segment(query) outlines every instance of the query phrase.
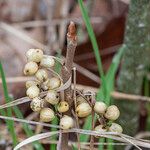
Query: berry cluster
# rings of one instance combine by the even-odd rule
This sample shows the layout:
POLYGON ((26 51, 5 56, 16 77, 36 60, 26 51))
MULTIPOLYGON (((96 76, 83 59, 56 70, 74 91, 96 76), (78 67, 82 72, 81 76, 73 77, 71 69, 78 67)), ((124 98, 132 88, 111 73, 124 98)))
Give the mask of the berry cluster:
MULTIPOLYGON (((36 78, 35 79, 31 81, 27 81, 26 84, 27 91, 26 92, 27 95, 31 100, 30 106, 33 111, 38 112, 39 112, 40 116, 40 121, 44 122, 48 122, 52 121, 55 117, 57 114, 60 118, 61 114, 60 125, 62 129, 68 129, 73 127, 74 125, 74 120, 71 116, 65 115, 61 115, 67 112, 70 108, 71 109, 67 101, 61 100, 61 96, 57 89, 61 87, 63 85, 60 78, 56 77, 49 77, 48 71, 50 68, 53 69, 56 60, 55 58, 50 56, 44 55, 42 50, 38 49, 29 49, 26 54, 28 62, 25 66, 24 70, 24 74, 26 75, 33 76, 36 78), (46 95, 40 97, 40 93, 44 91, 46 91, 46 95)), ((91 102, 91 97, 86 95, 86 91, 80 91, 80 95, 79 93, 77 93, 76 104, 74 112, 76 113, 77 117, 82 118, 89 116, 92 112, 96 113, 99 118, 100 125, 96 126, 95 129, 97 131, 106 131, 117 132, 122 133, 122 128, 119 124, 113 123, 111 122, 114 121, 119 117, 120 113, 118 108, 114 105, 112 105, 108 107, 107 106, 104 102, 91 102)))
MULTIPOLYGON (((60 94, 56 91, 57 87, 58 89, 62 84, 61 80, 57 77, 55 77, 49 78, 48 69, 49 68, 53 68, 55 64, 55 59, 49 56, 43 54, 43 51, 39 49, 29 49, 26 54, 26 55, 28 62, 25 66, 24 69, 24 74, 30 76, 34 76, 36 80, 27 81, 26 83, 26 87, 27 89, 26 94, 31 100, 30 106, 33 111, 41 113, 40 114, 40 121, 44 122, 48 122, 52 121, 55 117, 55 111, 54 113, 55 107, 59 113, 63 113, 69 110, 69 104, 65 101, 60 101, 60 94), (44 97, 40 97, 40 93, 44 91, 47 91, 47 93, 44 97)), ((72 127, 74 123, 72 118, 66 115, 65 115, 60 119, 60 124, 63 129, 68 129, 72 127)))
POLYGON ((118 119, 120 115, 120 112, 117 106, 113 105, 111 105, 107 107, 107 105, 103 102, 96 102, 94 106, 94 111, 99 115, 100 119, 99 118, 100 125, 99 125, 95 127, 95 131, 106 131, 115 132, 122 133, 123 131, 122 127, 119 124, 112 122, 118 119))

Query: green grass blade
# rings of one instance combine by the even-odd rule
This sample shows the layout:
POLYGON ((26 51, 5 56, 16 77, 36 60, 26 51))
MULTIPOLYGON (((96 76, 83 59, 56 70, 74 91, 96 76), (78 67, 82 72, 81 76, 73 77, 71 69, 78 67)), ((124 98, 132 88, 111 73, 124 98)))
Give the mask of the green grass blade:
MULTIPOLYGON (((6 101, 6 102, 10 102, 12 100, 9 96, 8 92, 7 87, 5 76, 1 62, 0 63, 0 71, 3 84, 4 93, 6 101)), ((29 137, 33 135, 34 135, 32 130, 30 128, 28 124, 23 123, 23 128, 27 136, 29 137)), ((23 119, 23 116, 21 112, 17 106, 16 106, 12 108, 14 109, 13 110, 15 114, 18 118, 23 119)), ((37 150, 44 150, 44 149, 41 144, 37 143, 39 142, 34 142, 33 144, 36 149, 37 150)), ((2 109, 1 108, 0 112, 3 116, 7 116, 6 115, 5 111, 2 109)), ((11 121, 5 120, 7 124, 11 121)), ((10 130, 15 129, 14 126, 11 126, 12 129, 10 130)), ((10 118, 12 116, 9 115, 7 114, 10 118)))
MULTIPOLYGON (((0 64, 0 71, 2 82, 3 89, 4 93, 5 101, 6 103, 11 101, 10 97, 9 96, 6 82, 5 77, 4 71, 2 65, 1 61, 0 64)), ((18 142, 17 140, 17 136, 15 132, 14 121, 7 121, 6 124, 7 122, 7 126, 12 139, 13 145, 14 146, 16 146, 18 142)), ((8 108, 7 111, 7 115, 10 117, 12 117, 12 112, 11 108, 8 108)), ((3 114, 5 113, 3 112, 2 112, 3 114)))
MULTIPOLYGON (((85 123, 86 122, 83 127, 83 129, 91 130, 92 126, 91 122, 92 118, 92 116, 90 116, 86 119, 85 123)), ((80 136, 80 140, 81 142, 85 142, 88 141, 89 137, 90 136, 86 135, 81 134, 80 136)))
MULTIPOLYGON (((34 135, 33 131, 32 130, 29 126, 29 125, 25 123, 21 123, 23 124, 23 128, 27 136, 30 137, 34 135)), ((14 106, 13 108, 14 112, 17 117, 17 118, 24 119, 24 118, 21 112, 17 106, 14 106)), ((43 146, 37 141, 36 141, 32 143, 36 150, 44 150, 43 146)))
POLYGON ((102 63, 100 55, 98 46, 94 32, 92 26, 90 22, 90 17, 89 19, 88 13, 85 7, 84 8, 83 2, 82 0, 78 0, 78 1, 82 15, 87 29, 92 45, 94 52, 96 60, 98 66, 98 70, 101 77, 102 83, 103 88, 104 86, 104 92, 106 95, 106 91, 107 93, 105 86, 106 88, 104 73, 102 65, 102 63))
MULTIPOLYGON (((98 70, 101 77, 102 85, 101 85, 103 88, 102 87, 104 95, 108 94, 107 93, 106 85, 105 80, 102 64, 100 55, 98 46, 94 32, 92 26, 90 22, 90 17, 89 19, 88 13, 86 9, 83 4, 83 1, 82 0, 78 0, 78 1, 82 15, 87 29, 92 45, 94 52, 96 60, 98 66, 98 70)), ((91 124, 91 119, 89 116, 86 122, 85 121, 84 129, 90 129, 92 128, 88 125, 91 124)), ((81 135, 80 138, 80 140, 84 141, 84 142, 88 140, 89 138, 89 136, 85 135, 81 135)))
MULTIPOLYGON (((112 95, 110 95, 113 90, 114 90, 115 78, 116 73, 122 57, 123 53, 124 53, 125 45, 123 45, 118 51, 116 55, 115 53, 115 55, 110 66, 105 78, 107 87, 107 94, 105 103, 106 102, 109 106, 110 102, 110 96, 112 95)), ((103 99, 104 97, 103 91, 102 88, 100 88, 97 94, 97 99, 103 99)))
MULTIPOLYGON (((58 62, 55 63, 55 68, 54 68, 57 73, 60 73, 61 69, 61 64, 58 62)), ((51 144, 50 146, 50 150, 56 150, 56 144, 51 144)), ((58 118, 54 117, 56 118, 52 121, 52 124, 58 124, 58 118)), ((61 51, 59 51, 61 50, 57 51, 57 53, 56 57, 60 58, 61 56, 61 51)), ((57 140, 57 135, 55 135, 50 139, 57 140)), ((57 129, 55 128, 51 128, 51 131, 57 131, 57 129)))

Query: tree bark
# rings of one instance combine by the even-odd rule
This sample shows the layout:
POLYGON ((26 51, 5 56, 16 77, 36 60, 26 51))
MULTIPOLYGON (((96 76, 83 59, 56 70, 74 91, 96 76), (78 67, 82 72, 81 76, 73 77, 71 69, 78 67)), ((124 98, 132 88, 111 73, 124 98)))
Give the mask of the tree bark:
MULTIPOLYGON (((131 0, 127 22, 126 27, 124 43, 125 45, 125 50, 122 62, 122 64, 118 80, 118 90, 125 93, 136 94, 141 94, 143 78, 145 75, 147 71, 147 66, 150 65, 150 12, 150 1, 148 0, 131 0)), ((124 129, 124 133, 131 134, 129 135, 134 135, 138 128, 139 112, 139 103, 132 102, 126 101, 118 101, 117 104, 120 108, 121 112, 121 120, 119 121, 121 125, 122 125, 124 129)))

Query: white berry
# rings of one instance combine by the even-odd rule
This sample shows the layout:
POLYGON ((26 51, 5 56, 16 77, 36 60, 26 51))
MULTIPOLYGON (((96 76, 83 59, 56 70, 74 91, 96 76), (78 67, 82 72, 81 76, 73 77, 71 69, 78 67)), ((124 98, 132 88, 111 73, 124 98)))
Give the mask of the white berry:
POLYGON ((28 61, 33 61, 38 63, 42 60, 43 56, 43 51, 40 49, 29 49, 26 54, 28 61))
POLYGON ((24 70, 24 74, 27 75, 33 75, 37 72, 38 68, 38 65, 34 62, 30 61, 32 62, 29 62, 25 65, 24 70))
POLYGON ((77 106, 76 111, 78 117, 85 117, 89 115, 90 113, 91 115, 92 109, 88 103, 81 103, 81 104, 77 106))
POLYGON ((57 108, 60 113, 63 113, 69 110, 69 105, 66 101, 62 101, 58 104, 57 108))
MULTIPOLYGON (((94 130, 98 132, 106 132, 107 130, 103 125, 99 125, 95 127, 94 130)), ((100 136, 95 136, 97 138, 100 136)))
POLYGON ((49 89, 54 89, 58 88, 61 84, 61 82, 59 78, 53 77, 52 79, 51 77, 48 87, 49 85, 49 89))
POLYGON ((54 66, 55 64, 55 60, 53 58, 46 56, 44 56, 40 63, 41 66, 44 67, 49 68, 54 66))
POLYGON ((109 131, 112 132, 122 133, 123 131, 122 127, 118 124, 116 123, 112 123, 110 127, 109 126, 109 131))
POLYGON ((27 96, 32 99, 39 96, 40 91, 38 87, 34 85, 30 87, 29 87, 26 92, 27 96))
POLYGON ((107 108, 107 105, 103 102, 96 102, 94 106, 94 111, 98 114, 104 114, 107 108))
POLYGON ((52 121, 55 117, 54 111, 52 109, 48 108, 43 108, 40 112, 40 121, 44 122, 48 122, 52 121))
POLYGON ((41 82, 46 81, 48 78, 48 74, 46 70, 44 69, 39 69, 36 73, 35 75, 37 79, 41 82))
POLYGON ((112 105, 108 107, 105 114, 104 113, 105 118, 110 119, 108 120, 113 120, 113 121, 117 119, 118 119, 119 115, 120 117, 120 112, 117 106, 113 105, 112 105))
POLYGON ((49 103, 53 105, 57 104, 59 101, 59 97, 56 91, 53 90, 49 90, 45 98, 45 100, 49 103))
POLYGON ((65 115, 60 119, 60 125, 62 129, 66 130, 72 128, 74 126, 74 122, 72 118, 72 117, 65 115))
POLYGON ((37 112, 41 110, 44 106, 44 102, 41 98, 40 100, 40 97, 37 97, 33 99, 30 104, 30 108, 34 111, 37 112))

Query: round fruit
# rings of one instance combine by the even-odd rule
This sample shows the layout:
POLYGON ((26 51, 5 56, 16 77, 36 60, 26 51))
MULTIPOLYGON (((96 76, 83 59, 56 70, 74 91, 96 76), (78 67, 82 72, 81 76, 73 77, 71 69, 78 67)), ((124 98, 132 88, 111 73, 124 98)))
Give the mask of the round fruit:
POLYGON ((109 131, 112 132, 122 133, 123 131, 122 127, 118 124, 116 123, 111 123, 113 124, 109 127, 109 131))
POLYGON ((107 105, 103 102, 96 102, 94 106, 94 111, 98 114, 104 114, 107 108, 107 105))
MULTIPOLYGON (((45 100, 49 103, 53 105, 57 104, 59 101, 59 97, 56 91, 52 90, 49 90, 45 98, 45 100)), ((67 103, 67 105, 68 105, 68 104, 67 103)))
POLYGON ((63 113, 69 110, 69 105, 66 101, 62 101, 58 104, 57 108, 60 113, 63 113))
POLYGON ((44 106, 44 101, 38 97, 37 97, 33 99, 30 104, 30 108, 34 111, 37 112, 41 110, 44 106))
POLYGON ((85 117, 89 115, 90 113, 91 115, 92 109, 88 103, 81 103, 81 104, 77 106, 76 111, 78 117, 85 117))
POLYGON ((52 121, 55 117, 54 111, 52 109, 48 108, 43 108, 40 112, 40 121, 44 122, 48 122, 52 121))
POLYGON ((46 56, 47 57, 44 56, 40 63, 41 66, 44 67, 49 68, 54 66, 55 64, 55 60, 53 58, 46 56))
POLYGON ((112 105, 108 107, 105 114, 104 113, 105 118, 110 119, 108 120, 113 120, 113 121, 117 119, 118 119, 119 115, 120 117, 120 112, 117 106, 113 105, 112 105))
POLYGON ((49 85, 49 89, 55 89, 59 87, 60 87, 61 83, 60 79, 55 77, 53 77, 52 79, 51 77, 48 87, 49 85))
POLYGON ((26 92, 26 95, 30 98, 32 99, 39 96, 40 91, 38 87, 34 85, 30 87, 29 87, 26 92))
POLYGON ((65 115, 60 119, 60 125, 62 129, 66 130, 72 128, 74 126, 74 122, 72 118, 72 117, 65 115))
POLYGON ((38 63, 42 60, 43 56, 43 51, 40 49, 29 49, 26 54, 28 61, 33 61, 38 63))
POLYGON ((24 74, 27 75, 33 75, 37 72, 38 68, 38 65, 34 62, 30 61, 32 62, 29 62, 25 65, 24 70, 24 74))

